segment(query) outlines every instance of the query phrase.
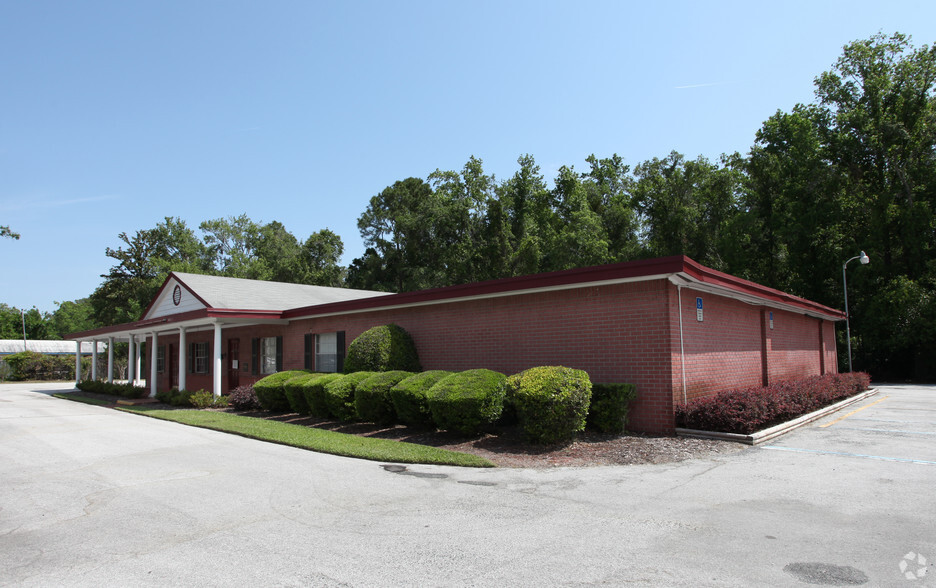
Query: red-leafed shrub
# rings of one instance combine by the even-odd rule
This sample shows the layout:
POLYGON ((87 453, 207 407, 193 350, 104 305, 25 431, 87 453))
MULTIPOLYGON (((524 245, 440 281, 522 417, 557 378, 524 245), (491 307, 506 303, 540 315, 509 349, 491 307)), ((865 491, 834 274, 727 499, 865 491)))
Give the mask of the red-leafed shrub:
POLYGON ((829 374, 780 382, 768 386, 726 391, 708 397, 696 399, 676 406, 676 427, 743 434, 749 434, 792 419, 846 398, 868 389, 871 376, 863 372, 841 374, 829 374))

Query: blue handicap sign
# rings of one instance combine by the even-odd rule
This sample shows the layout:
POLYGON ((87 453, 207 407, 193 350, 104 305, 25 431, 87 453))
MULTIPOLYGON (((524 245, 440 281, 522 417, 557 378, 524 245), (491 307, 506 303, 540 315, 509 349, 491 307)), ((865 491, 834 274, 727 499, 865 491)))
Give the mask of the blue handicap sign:
POLYGON ((703 300, 701 297, 697 297, 696 300, 696 307, 699 311, 703 309, 703 300))

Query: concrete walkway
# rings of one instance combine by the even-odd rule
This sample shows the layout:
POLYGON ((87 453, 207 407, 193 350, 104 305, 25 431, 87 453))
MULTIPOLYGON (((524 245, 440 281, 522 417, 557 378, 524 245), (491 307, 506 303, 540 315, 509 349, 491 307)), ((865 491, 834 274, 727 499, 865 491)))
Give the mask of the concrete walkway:
POLYGON ((936 450, 936 387, 886 386, 852 415, 836 414, 769 444, 713 459, 654 466, 535 470, 482 470, 414 465, 395 473, 377 463, 328 456, 56 399, 48 393, 57 386, 0 385, 0 586, 540 586, 565 585, 710 586, 797 586, 864 582, 869 586, 936 585, 936 450))

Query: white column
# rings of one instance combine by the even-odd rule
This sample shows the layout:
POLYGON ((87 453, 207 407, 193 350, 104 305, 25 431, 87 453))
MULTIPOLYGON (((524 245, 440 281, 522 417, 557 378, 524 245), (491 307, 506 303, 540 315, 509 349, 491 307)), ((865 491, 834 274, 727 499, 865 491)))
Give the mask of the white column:
POLYGON ((179 368, 178 379, 178 389, 182 391, 186 389, 187 359, 187 353, 186 332, 184 327, 180 327, 179 332, 179 351, 178 364, 179 368))
POLYGON ((76 386, 81 380, 81 341, 76 341, 76 363, 75 376, 76 386))
POLYGON ((91 379, 96 381, 98 379, 97 368, 98 357, 97 350, 97 340, 92 340, 92 352, 91 375, 91 379))
POLYGON ((152 340, 150 355, 150 397, 155 397, 157 392, 157 377, 158 379, 157 362, 158 338, 157 334, 154 330, 151 335, 151 342, 152 340))
POLYGON ((135 367, 134 371, 135 375, 135 378, 133 382, 134 385, 139 385, 143 378, 142 369, 142 352, 141 348, 145 342, 145 335, 143 339, 137 342, 135 353, 135 367))
POLYGON ((214 328, 214 340, 213 383, 213 393, 215 397, 221 396, 222 382, 222 365, 221 348, 222 340, 220 323, 215 323, 214 328))
POLYGON ((135 344, 135 335, 131 334, 129 338, 128 364, 127 369, 127 376, 129 384, 133 384, 135 380, 135 372, 136 360, 135 355, 136 351, 135 344))
POLYGON ((114 361, 114 338, 109 336, 108 341, 108 374, 107 379, 108 383, 113 383, 114 361))

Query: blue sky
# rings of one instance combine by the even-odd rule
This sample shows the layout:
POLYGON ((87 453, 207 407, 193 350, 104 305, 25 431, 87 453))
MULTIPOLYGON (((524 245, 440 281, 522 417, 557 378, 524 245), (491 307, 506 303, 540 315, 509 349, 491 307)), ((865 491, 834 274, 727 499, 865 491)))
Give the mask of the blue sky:
POLYGON ((586 156, 620 154, 630 165, 677 150, 690 157, 748 151, 758 128, 773 113, 813 100, 813 78, 833 65, 845 44, 881 31, 910 33, 915 47, 936 42, 936 1, 690 2, 484 2, 140 1, 6 1, 0 6, 0 222, 23 235, 19 241, 0 239, 0 301, 16 307, 54 311, 54 302, 88 297, 112 264, 104 249, 121 245, 117 234, 151 228, 167 216, 181 217, 194 229, 204 220, 246 214, 257 222, 281 221, 299 240, 326 226, 343 237, 346 263, 364 251, 356 221, 372 196, 397 180, 460 167, 474 154, 499 180, 513 175, 520 154, 533 154, 550 184, 561 164, 584 169, 586 156))

